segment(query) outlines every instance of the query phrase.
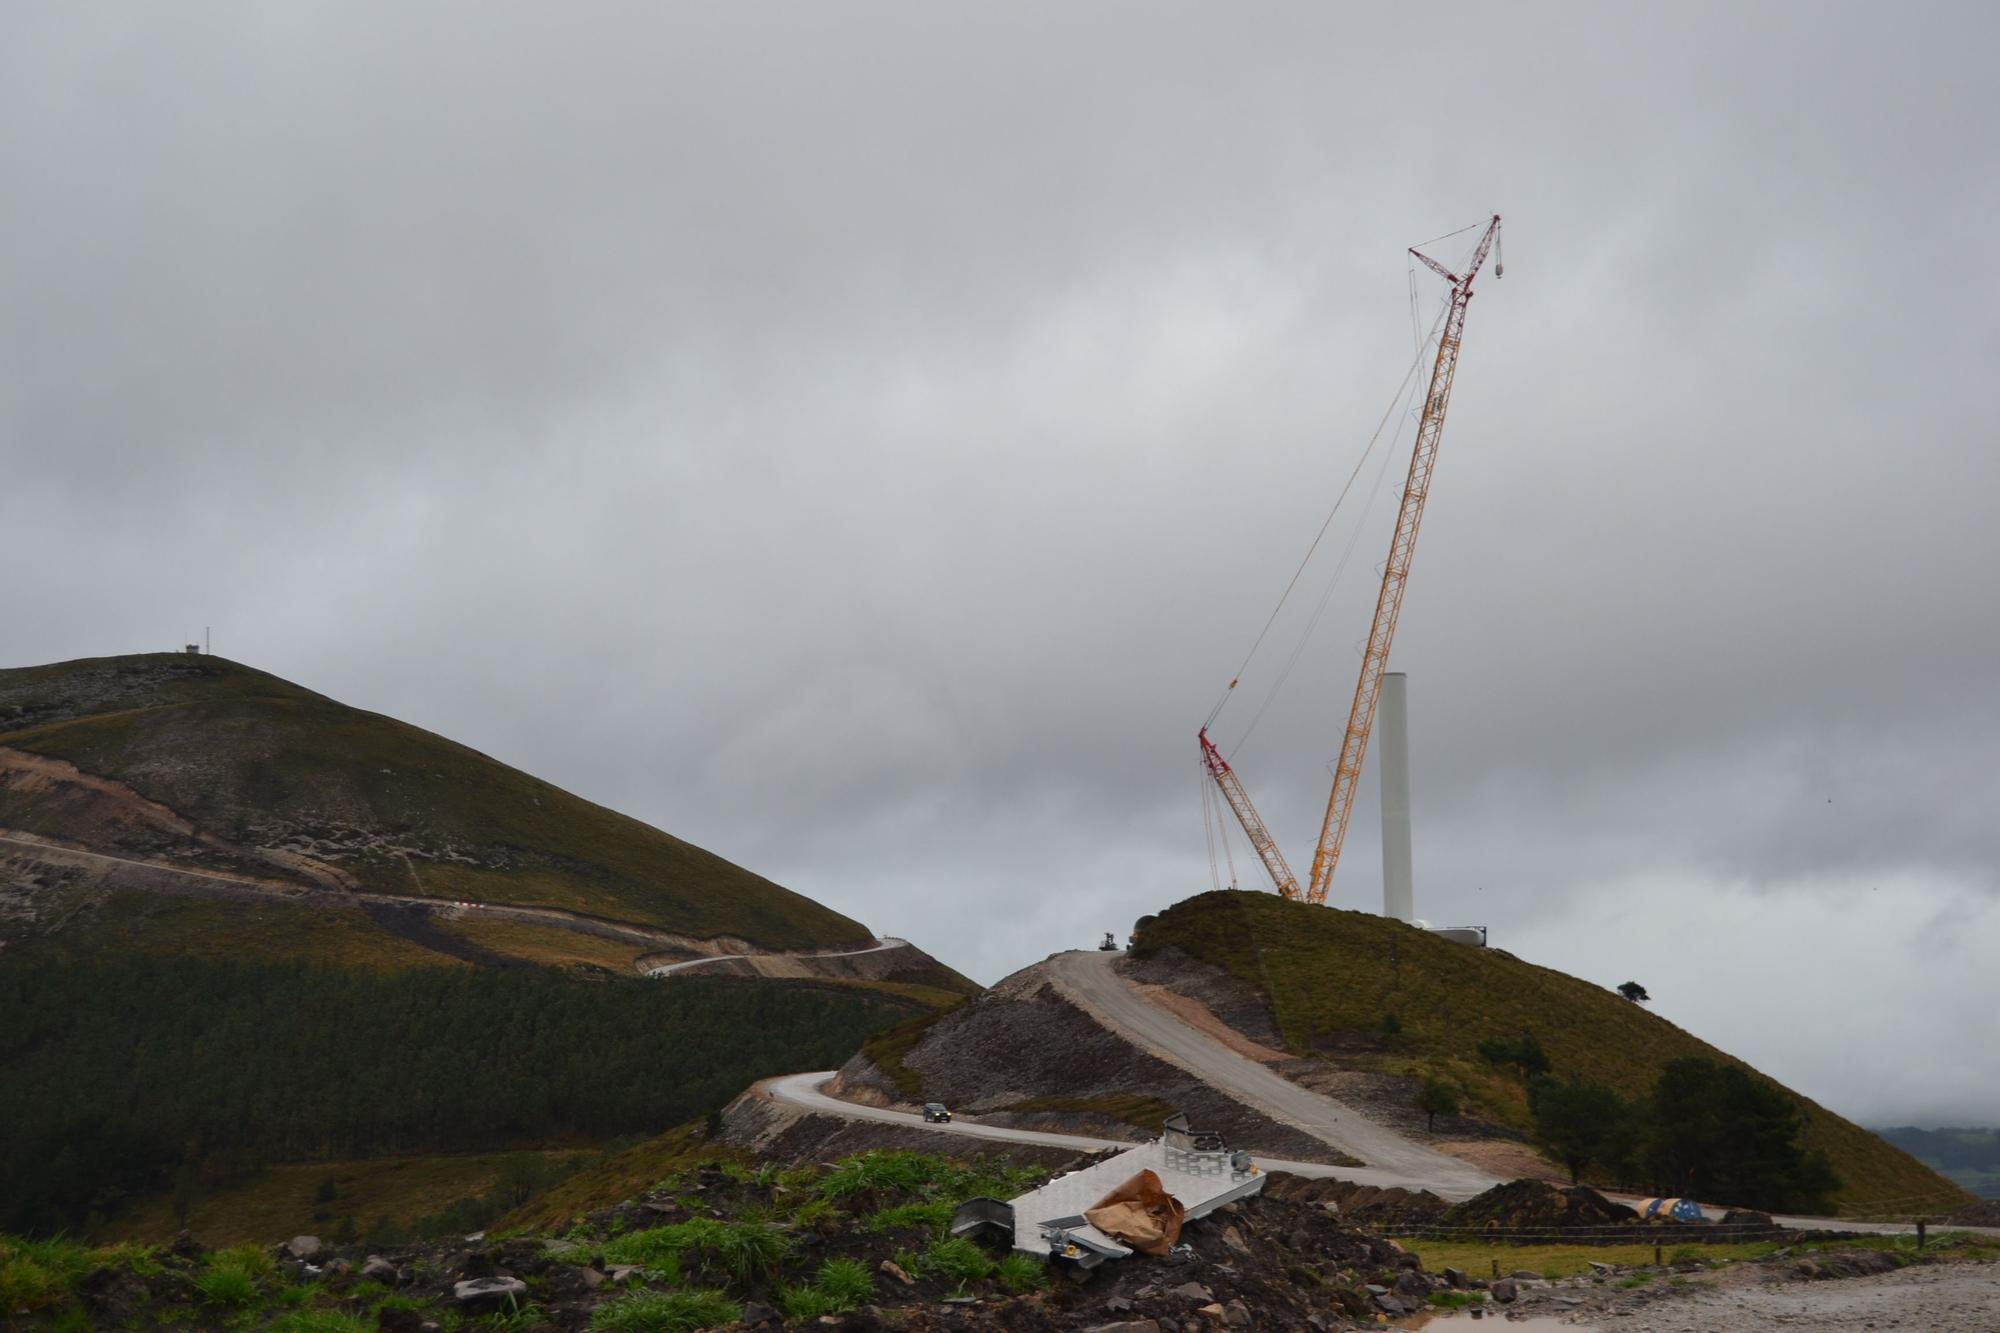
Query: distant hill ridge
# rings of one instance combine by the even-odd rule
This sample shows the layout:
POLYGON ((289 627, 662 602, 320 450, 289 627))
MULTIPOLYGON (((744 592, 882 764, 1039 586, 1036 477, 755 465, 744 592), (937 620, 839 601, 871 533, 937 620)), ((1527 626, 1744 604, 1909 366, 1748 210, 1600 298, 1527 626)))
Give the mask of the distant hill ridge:
POLYGON ((1914 1156, 1969 1191, 1984 1198, 2000 1200, 2000 1128, 1948 1127, 1931 1130, 1910 1126, 1876 1129, 1881 1137, 1914 1156))
MULTIPOLYGON (((135 913, 216 953, 210 931, 233 930, 247 951, 393 966, 409 941, 362 939, 370 924, 333 915, 305 923, 280 894, 255 908, 191 901, 170 909, 152 889, 228 892, 232 883, 294 889, 299 903, 332 903, 346 889, 456 902, 532 905, 645 926, 728 947, 799 951, 864 946, 873 940, 868 927, 703 849, 412 725, 348 706, 255 668, 212 656, 147 653, 0 671, 0 837, 0 937, 31 935, 81 910, 139 944, 135 913), (186 869, 176 880, 129 862, 166 863, 186 869)), ((453 928, 488 953, 600 963, 634 954, 531 924, 488 921, 453 928), (535 942, 537 932, 565 937, 561 949, 535 942)))

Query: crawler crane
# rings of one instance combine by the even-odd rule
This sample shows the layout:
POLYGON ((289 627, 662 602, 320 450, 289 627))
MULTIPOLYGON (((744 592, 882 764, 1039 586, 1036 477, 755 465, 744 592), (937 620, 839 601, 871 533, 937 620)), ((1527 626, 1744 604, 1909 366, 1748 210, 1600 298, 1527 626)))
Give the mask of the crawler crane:
MULTIPOLYGON (((1202 728, 1198 738, 1204 764, 1284 898, 1324 905, 1344 841, 1406 587, 1454 379, 1473 282, 1499 241, 1501 217, 1493 214, 1461 276, 1413 247, 1409 254, 1450 284, 1450 294, 1413 448, 1409 470, 1335 772, 1334 782, 1307 884, 1302 891, 1238 777, 1202 728)), ((1496 261, 1495 277, 1504 271, 1496 261)))

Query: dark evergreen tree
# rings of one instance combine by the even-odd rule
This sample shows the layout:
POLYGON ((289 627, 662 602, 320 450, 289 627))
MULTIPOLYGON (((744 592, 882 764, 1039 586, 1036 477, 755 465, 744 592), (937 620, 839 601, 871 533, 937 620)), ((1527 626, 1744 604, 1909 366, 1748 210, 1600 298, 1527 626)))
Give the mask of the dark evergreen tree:
POLYGON ((762 1076, 841 1063, 872 1031, 909 1015, 910 1004, 847 987, 725 978, 581 982, 552 970, 420 969, 387 975, 298 965, 136 957, 111 966, 19 958, 0 970, 0 1231, 38 1233, 80 1229, 91 1216, 109 1216, 131 1195, 169 1188, 183 1166, 190 1181, 212 1182, 273 1162, 353 1155, 508 1149, 657 1132, 710 1113, 762 1076))
POLYGON ((1572 1183, 1578 1183, 1584 1170, 1594 1163, 1617 1172, 1629 1148, 1631 1112, 1625 1101, 1609 1088, 1583 1079, 1548 1080, 1539 1087, 1533 1104, 1536 1136, 1539 1142, 1557 1156, 1569 1170, 1572 1183))
POLYGON ((1780 1089, 1738 1067, 1690 1057, 1669 1062, 1663 1069, 1645 1109, 1645 1162, 1657 1191, 1770 1210, 1814 1211, 1823 1209, 1840 1183, 1824 1153, 1806 1151, 1796 1140, 1804 1122, 1794 1101, 1780 1089))

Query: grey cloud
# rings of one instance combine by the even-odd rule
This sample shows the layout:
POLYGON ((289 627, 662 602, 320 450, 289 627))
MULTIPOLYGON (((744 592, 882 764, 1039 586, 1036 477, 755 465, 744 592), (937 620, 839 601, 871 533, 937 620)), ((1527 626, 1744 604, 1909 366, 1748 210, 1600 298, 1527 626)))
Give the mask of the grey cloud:
MULTIPOLYGON (((461 739, 787 881, 988 979, 1207 884, 1192 741, 1411 358, 1404 246, 1497 208, 1508 215, 1506 280, 1482 284, 1394 664, 1412 673, 1421 903, 1430 916, 1487 920, 1555 961, 1578 957, 1603 913, 1741 886, 1770 929, 1811 884, 1881 879, 1919 912, 1961 902, 1966 939, 1991 929, 2000 701, 1994 682, 1995 418, 1981 387, 2000 350, 1985 232, 1996 203, 1987 9, 1763 11, 1696 5, 1622 16, 1558 5, 1354 17, 1311 6, 428 6, 377 14, 342 6, 11 6, 0 37, 0 518, 10 539, 0 607, 8 663, 167 646, 213 622, 219 650, 461 739)), ((1401 462, 1396 460, 1318 632, 1239 760, 1295 860, 1318 824, 1401 462)), ((1376 896, 1372 789, 1365 791, 1335 897, 1364 905, 1376 896)), ((1293 640, 1286 620, 1217 732, 1233 745, 1293 640)), ((1863 1094, 1832 1061, 1805 1071, 1824 1100, 1863 1094)), ((1754 1035, 1721 1003, 1699 1030, 1728 1047, 1754 1035)))

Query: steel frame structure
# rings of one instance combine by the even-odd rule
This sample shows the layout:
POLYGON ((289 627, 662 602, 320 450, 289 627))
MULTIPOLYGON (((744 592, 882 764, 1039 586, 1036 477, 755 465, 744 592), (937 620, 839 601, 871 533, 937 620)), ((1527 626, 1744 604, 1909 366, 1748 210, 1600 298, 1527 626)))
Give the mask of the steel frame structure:
POLYGON ((1324 904, 1344 841, 1406 587, 1456 370, 1473 281, 1497 241, 1502 218, 1492 217, 1462 277, 1412 247, 1410 254, 1451 284, 1450 307, 1443 326, 1404 491, 1336 769, 1334 782, 1312 866, 1307 893, 1308 902, 1324 904))
POLYGON ((1238 777, 1202 729, 1198 736, 1206 769, 1221 790, 1282 897, 1324 905, 1345 838, 1403 600, 1455 376, 1473 281, 1498 242, 1502 217, 1493 214, 1462 276, 1413 247, 1409 253, 1451 285, 1449 309, 1444 319, 1403 494, 1335 772, 1334 781, 1307 885, 1303 892, 1238 777))

